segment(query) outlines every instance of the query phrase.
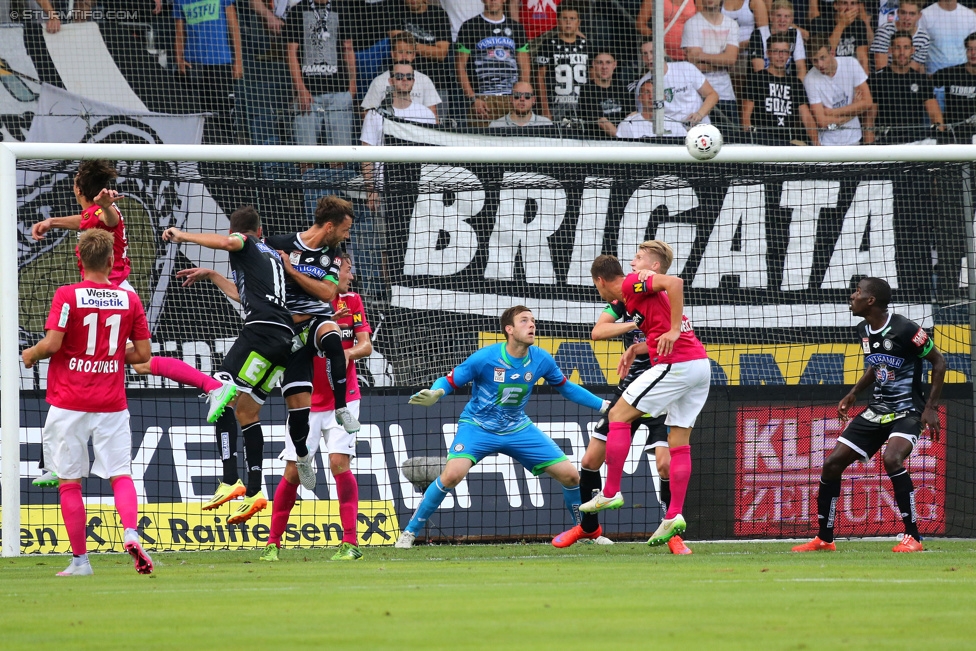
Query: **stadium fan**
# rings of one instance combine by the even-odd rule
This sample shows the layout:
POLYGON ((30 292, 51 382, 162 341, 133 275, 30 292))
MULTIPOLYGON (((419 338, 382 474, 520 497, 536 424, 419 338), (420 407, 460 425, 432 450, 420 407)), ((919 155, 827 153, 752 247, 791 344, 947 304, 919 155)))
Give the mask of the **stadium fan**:
POLYGON ((558 28, 556 32, 543 38, 536 51, 536 76, 541 102, 540 113, 548 119, 558 122, 565 118, 579 119, 578 107, 580 90, 587 82, 588 75, 589 47, 586 39, 579 31, 581 10, 574 0, 565 0, 558 7, 558 28))
MULTIPOLYGON (((696 13, 697 9, 694 0, 664 0, 663 6, 664 12, 664 24, 665 28, 664 39, 665 55, 676 61, 683 61, 685 56, 681 46, 681 42, 685 24, 696 13)), ((655 0, 642 0, 636 23, 636 29, 644 37, 654 37, 653 16, 655 0)))
POLYGON ((787 145, 793 142, 803 142, 808 139, 815 145, 819 141, 815 123, 809 107, 804 85, 797 72, 790 69, 791 49, 795 41, 792 35, 778 31, 767 38, 766 51, 769 63, 768 67, 752 71, 742 93, 742 124, 745 131, 755 130, 754 139, 755 144, 772 145, 787 145))
MULTIPOLYGON (((109 281, 127 291, 135 291, 128 279, 131 269, 124 218, 116 203, 126 197, 107 187, 117 176, 115 168, 106 160, 88 160, 80 163, 74 179, 73 189, 76 199, 82 210, 81 214, 56 218, 48 218, 34 224, 31 229, 32 239, 40 242, 52 228, 82 232, 92 229, 104 230, 113 236, 114 262, 109 274, 109 281)), ((132 368, 139 374, 163 377, 179 383, 192 386, 206 393, 209 404, 207 421, 213 423, 236 394, 236 387, 231 383, 221 382, 178 359, 163 357, 153 357, 144 364, 133 364, 132 368)), ((57 485, 57 475, 46 467, 43 453, 38 465, 44 473, 32 483, 36 486, 49 487, 57 485)), ((79 248, 75 248, 79 269, 83 271, 79 248)))
MULTIPOLYGON (((309 450, 316 450, 324 436, 329 458, 329 467, 335 479, 343 535, 340 547, 331 560, 359 560, 363 555, 358 545, 357 529, 358 511, 358 484, 351 467, 351 459, 356 455, 356 437, 341 426, 335 417, 335 397, 325 358, 315 357, 311 403, 310 427, 307 445, 309 450)), ((350 289, 354 279, 351 257, 343 252, 339 274, 338 295, 331 302, 336 322, 341 328, 347 366, 346 398, 349 411, 358 418, 361 398, 355 360, 367 357, 372 353, 371 331, 361 297, 350 289)), ((272 518, 268 544, 260 557, 262 561, 277 561, 284 532, 295 501, 300 480, 296 462, 300 460, 290 436, 285 442, 285 448, 279 458, 286 461, 285 470, 276 490, 272 505, 272 518)))
MULTIPOLYGON (((174 227, 168 228, 162 235, 164 242, 189 243, 228 252, 236 286, 235 291, 245 311, 245 317, 241 332, 221 363, 220 375, 237 384, 240 394, 218 420, 217 430, 224 476, 214 496, 202 508, 208 510, 243 495, 243 503, 227 521, 229 525, 243 522, 268 505, 262 491, 264 439, 260 419, 261 407, 281 377, 292 348, 292 319, 286 305, 284 264, 277 251, 262 242, 260 217, 252 206, 244 206, 230 215, 230 235, 211 233, 186 233, 174 227), (243 434, 247 470, 247 487, 240 482, 237 465, 237 422, 243 434)), ((215 284, 230 295, 215 277, 215 284)))
POLYGON ((941 130, 945 129, 943 116, 934 93, 934 88, 930 78, 913 67, 914 44, 911 33, 898 31, 890 40, 888 66, 874 73, 868 80, 875 103, 865 120, 866 129, 875 128, 877 144, 890 144, 909 143, 927 138, 931 132, 930 124, 941 130))
POLYGON ((455 60, 458 80, 464 94, 471 102, 468 118, 470 127, 486 127, 490 121, 499 118, 507 112, 509 107, 508 98, 516 81, 530 79, 528 46, 522 26, 504 14, 504 0, 484 0, 484 13, 467 21, 462 25, 457 38, 457 55, 455 60))
POLYGON ((819 533, 812 541, 792 548, 794 552, 835 551, 834 529, 843 472, 856 461, 869 461, 884 445, 883 464, 893 486, 895 498, 905 530, 904 536, 892 552, 917 552, 923 550, 916 519, 914 488, 911 478, 904 464, 923 432, 938 440, 941 427, 937 410, 947 366, 944 358, 925 331, 907 318, 889 311, 891 288, 884 279, 869 277, 861 280, 850 298, 850 313, 863 319, 855 328, 863 348, 866 369, 863 375, 838 405, 838 415, 847 425, 824 463, 817 496, 819 533), (868 408, 851 420, 848 413, 856 402, 858 393, 873 385, 874 389, 868 408), (932 364, 931 387, 926 400, 922 381, 924 359, 932 364))
MULTIPOLYGON (((833 55, 833 47, 825 34, 814 34, 809 41, 809 56, 814 65, 805 78, 804 85, 812 115, 819 130, 818 137, 820 145, 829 146, 858 144, 862 137, 860 117, 871 109, 873 102, 867 76, 857 60, 849 56, 837 57, 833 55)), ((869 130, 864 136, 865 143, 873 144, 874 132, 869 130)))
MULTIPOLYGON (((810 36, 823 35, 828 37, 831 49, 836 57, 853 57, 861 66, 866 76, 870 71, 868 60, 868 49, 873 36, 868 26, 860 15, 861 3, 857 0, 833 0, 833 15, 829 17, 821 15, 812 21, 810 27, 810 36)), ((811 45, 808 52, 812 57, 816 54, 811 45)))
MULTIPOLYGON (((641 344, 646 344, 646 336, 633 322, 622 301, 610 301, 600 315, 591 332, 591 340, 606 340, 622 336, 625 349, 617 371, 628 368, 615 389, 615 394, 610 403, 611 410, 629 385, 652 365, 647 351, 637 354, 641 344)), ((665 512, 671 500, 670 481, 670 451, 668 445, 668 433, 664 414, 653 418, 645 417, 636 420, 630 425, 633 437, 642 425, 649 429, 644 450, 654 457, 660 480, 659 500, 665 512)), ((581 462, 580 479, 581 496, 589 500, 601 489, 600 468, 606 459, 606 442, 609 431, 609 418, 605 413, 597 423, 581 462)), ((604 539, 597 513, 582 513, 582 523, 553 539, 553 546, 566 547, 582 539, 594 539, 599 545, 604 539)), ((632 270, 650 269, 655 259, 656 243, 649 241, 641 244, 631 263, 632 270)), ((669 549, 673 554, 684 555, 693 553, 676 534, 668 542, 669 549)))
POLYGON ((511 98, 511 110, 503 116, 489 123, 489 128, 514 128, 540 126, 552 124, 551 120, 534 112, 533 108, 535 104, 536 95, 531 84, 523 81, 514 83, 511 98))
POLYGON ((524 410, 536 383, 541 377, 570 401, 603 412, 609 404, 580 386, 568 381, 549 353, 535 346, 535 319, 530 309, 520 304, 505 310, 499 320, 507 342, 487 346, 474 353, 446 376, 436 380, 430 389, 424 389, 411 396, 409 403, 430 407, 442 397, 469 383, 473 383, 472 395, 460 417, 457 433, 450 447, 444 471, 427 489, 419 506, 395 543, 396 548, 410 548, 426 522, 451 490, 461 482, 473 466, 489 455, 503 453, 513 458, 535 475, 548 474, 562 484, 565 503, 576 525, 580 523, 579 506, 580 502, 579 473, 553 440, 531 422, 524 410))
POLYGON ((670 477, 672 498, 665 517, 647 543, 652 546, 661 545, 685 531, 686 525, 682 512, 691 472, 690 436, 696 420, 707 399, 710 381, 710 365, 704 348, 696 336, 690 322, 682 313, 684 304, 683 280, 666 274, 673 260, 673 250, 665 242, 655 240, 648 243, 652 260, 651 269, 625 276, 616 256, 600 255, 590 268, 593 281, 604 301, 624 301, 625 308, 646 336, 646 342, 634 352, 649 350, 649 342, 655 342, 655 352, 650 355, 651 367, 632 382, 609 413, 610 422, 606 450, 607 478, 603 490, 579 508, 585 513, 620 508, 625 502, 619 486, 631 442, 631 423, 645 414, 654 417, 667 413, 668 438, 671 457, 670 477))
MULTIPOLYGON (((665 130, 670 131, 670 135, 684 137, 687 133, 687 127, 700 123, 711 123, 710 114, 719 102, 719 94, 714 90, 704 74, 694 64, 684 61, 671 62, 665 61, 663 66, 665 89, 671 89, 672 93, 664 93, 665 130)), ((637 109, 640 114, 645 111, 640 94, 647 81, 653 81, 654 49, 653 40, 648 39, 641 46, 642 60, 649 71, 632 85, 637 97, 637 109)), ((653 100, 652 87, 643 92, 652 91, 651 95, 646 97, 649 102, 653 100)), ((617 136, 622 138, 620 126, 618 126, 617 136)), ((624 128, 624 133, 628 134, 628 129, 624 128)), ((631 121, 637 121, 636 117, 631 121)))
POLYGON ((888 66, 889 58, 889 52, 893 35, 898 32, 906 32, 910 34, 914 45, 914 52, 911 62, 911 68, 924 74, 930 43, 930 36, 919 24, 921 16, 921 0, 904 0, 897 5, 897 19, 880 26, 876 32, 869 51, 874 54, 874 69, 879 70, 888 66))
MULTIPOLYGON (((414 37, 409 32, 399 32, 391 39, 391 56, 393 65, 404 63, 412 66, 415 82, 409 96, 413 101, 428 108, 436 117, 438 105, 442 103, 442 99, 430 77, 424 73, 416 69, 415 62, 417 57, 418 45, 414 37)), ((391 82, 392 66, 376 77, 370 85, 360 107, 366 111, 378 108, 390 102, 394 88, 391 82)))
POLYGON ((730 73, 739 60, 739 27, 735 20, 722 13, 722 0, 699 0, 699 11, 686 22, 682 37, 682 45, 686 60, 699 68, 719 96, 718 104, 722 115, 716 114, 713 121, 721 128, 725 127, 738 128, 738 110, 730 73))
POLYGON ((57 576, 81 576, 94 574, 87 553, 86 511, 82 495, 81 480, 91 473, 111 481, 115 503, 124 531, 124 549, 133 557, 136 570, 143 575, 151 573, 154 565, 139 543, 137 494, 131 477, 131 435, 125 390, 124 363, 146 362, 150 356, 150 334, 142 305, 136 292, 119 287, 110 280, 113 263, 113 236, 104 230, 90 229, 79 239, 79 253, 83 270, 83 282, 61 287, 55 293, 42 340, 22 352, 23 365, 29 369, 42 360, 50 358, 46 399, 50 406, 42 434, 42 443, 53 471, 58 474, 61 509, 73 556, 70 565, 57 576), (88 453, 89 440, 94 450, 94 465, 90 463, 88 453), (133 342, 131 347, 119 344, 127 340, 133 342))
POLYGON ((633 101, 633 94, 628 91, 625 85, 615 73, 617 66, 616 58, 611 52, 601 51, 592 59, 590 82, 582 86, 580 92, 580 114, 589 137, 616 137, 617 126, 630 111, 633 101))
POLYGON ((807 71, 805 46, 803 36, 794 23, 794 8, 790 0, 774 0, 771 6, 770 21, 769 25, 765 27, 758 27, 753 33, 749 43, 749 54, 751 58, 752 70, 758 72, 771 65, 768 53, 769 40, 772 35, 781 34, 785 35, 789 38, 790 53, 785 66, 788 73, 795 73, 801 81, 805 78, 807 71))

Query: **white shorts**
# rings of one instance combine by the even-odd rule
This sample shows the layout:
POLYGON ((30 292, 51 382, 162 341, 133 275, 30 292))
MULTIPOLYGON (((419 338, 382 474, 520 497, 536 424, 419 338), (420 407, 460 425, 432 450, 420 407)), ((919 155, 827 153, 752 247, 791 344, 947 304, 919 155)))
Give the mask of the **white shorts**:
POLYGON ((62 479, 77 479, 88 477, 90 472, 102 478, 131 474, 131 459, 132 439, 129 421, 130 415, 127 409, 119 412, 97 413, 73 411, 51 406, 42 433, 42 440, 46 469, 54 472, 62 479), (89 460, 88 445, 90 439, 94 452, 94 464, 89 460))
POLYGON ((708 358, 690 361, 671 364, 658 364, 647 370, 631 383, 624 393, 622 399, 644 413, 654 417, 667 413, 666 426, 692 428, 706 401, 710 385, 711 372, 708 358))
MULTIPOLYGON (((328 454, 341 454, 354 457, 356 450, 356 437, 348 432, 337 422, 334 411, 312 411, 309 420, 310 429, 307 441, 308 449, 314 453, 324 441, 328 454)), ((286 434, 285 441, 285 448, 278 458, 287 461, 297 461, 297 455, 291 437, 286 434)), ((360 400, 347 402, 347 407, 358 420, 360 411, 360 400)))

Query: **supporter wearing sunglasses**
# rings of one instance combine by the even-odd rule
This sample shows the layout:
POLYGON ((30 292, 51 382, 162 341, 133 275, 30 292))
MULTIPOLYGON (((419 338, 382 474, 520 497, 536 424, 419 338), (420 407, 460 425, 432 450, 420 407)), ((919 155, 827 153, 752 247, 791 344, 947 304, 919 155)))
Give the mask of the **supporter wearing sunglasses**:
POLYGON ((541 115, 534 113, 533 109, 536 102, 536 95, 531 84, 521 81, 514 84, 511 96, 511 110, 505 115, 491 122, 489 126, 493 128, 505 128, 535 126, 552 124, 551 120, 541 115))

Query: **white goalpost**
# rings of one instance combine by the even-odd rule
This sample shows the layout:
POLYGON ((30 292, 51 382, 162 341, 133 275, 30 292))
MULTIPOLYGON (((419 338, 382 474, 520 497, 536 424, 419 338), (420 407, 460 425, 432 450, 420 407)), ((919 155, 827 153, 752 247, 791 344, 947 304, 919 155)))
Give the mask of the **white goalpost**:
MULTIPOLYGON (((495 163, 572 164, 581 165, 695 164, 700 165, 783 163, 964 163, 976 161, 976 145, 900 145, 880 147, 766 147, 726 145, 714 160, 703 162, 693 159, 682 146, 614 146, 614 142, 593 146, 483 147, 431 146, 337 147, 41 143, 7 143, 0 143, 0 365, 0 496, 2 500, 2 557, 20 555, 21 505, 20 481, 26 462, 21 462, 20 443, 21 420, 20 409, 21 373, 19 341, 18 193, 17 180, 17 161, 101 159, 135 161, 196 161, 265 163, 327 163, 331 162, 440 163, 490 164, 495 163)), ((968 197, 966 251, 970 323, 976 322, 976 252, 973 245, 973 205, 968 197)), ((976 377, 976 360, 969 369, 972 377, 976 377)))

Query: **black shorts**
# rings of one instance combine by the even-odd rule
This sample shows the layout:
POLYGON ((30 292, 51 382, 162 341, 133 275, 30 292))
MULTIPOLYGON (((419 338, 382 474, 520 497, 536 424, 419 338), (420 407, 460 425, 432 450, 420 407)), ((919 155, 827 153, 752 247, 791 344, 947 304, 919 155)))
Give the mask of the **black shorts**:
POLYGON ((262 404, 282 377, 292 344, 292 336, 288 328, 269 324, 250 324, 245 325, 236 341, 226 354, 220 368, 226 379, 235 383, 241 391, 250 393, 257 403, 262 404))
MULTIPOLYGON (((648 452, 653 452, 653 448, 660 447, 668 447, 668 429, 665 424, 666 414, 653 418, 642 417, 631 423, 631 430, 632 436, 636 436, 641 426, 647 426, 648 433, 644 449, 648 452)), ((619 393, 612 398, 610 405, 595 426, 592 437, 606 442, 609 429, 608 413, 620 397, 619 393)))
POLYGON ((870 459, 884 444, 890 438, 902 438, 908 440, 914 448, 921 431, 920 415, 916 412, 909 412, 903 416, 887 422, 876 422, 882 419, 872 417, 873 412, 868 410, 850 421, 838 440, 859 454, 865 460, 870 459))
POLYGON ((331 321, 331 318, 323 316, 314 316, 304 322, 293 324, 294 334, 292 340, 291 353, 286 363, 282 383, 282 395, 286 397, 292 395, 303 393, 311 393, 313 389, 314 358, 320 353, 313 335, 323 323, 331 321))

